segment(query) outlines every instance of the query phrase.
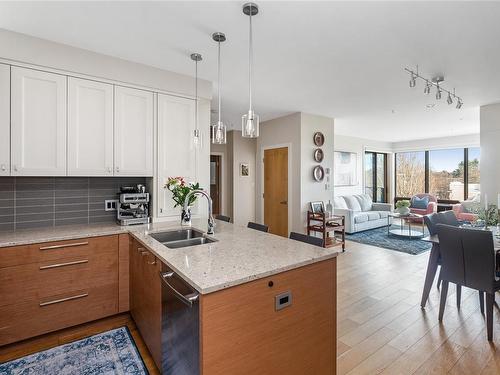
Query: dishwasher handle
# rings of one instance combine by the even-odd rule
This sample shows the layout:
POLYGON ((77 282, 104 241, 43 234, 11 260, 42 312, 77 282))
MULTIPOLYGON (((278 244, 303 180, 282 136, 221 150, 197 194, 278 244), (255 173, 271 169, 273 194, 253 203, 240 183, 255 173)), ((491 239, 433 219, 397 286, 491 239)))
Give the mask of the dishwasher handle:
POLYGON ((160 272, 160 277, 164 283, 174 294, 179 300, 185 304, 190 307, 193 307, 193 305, 199 298, 199 293, 193 293, 186 295, 184 295, 178 291, 170 284, 168 280, 172 278, 174 276, 174 272, 170 271, 172 272, 160 272))

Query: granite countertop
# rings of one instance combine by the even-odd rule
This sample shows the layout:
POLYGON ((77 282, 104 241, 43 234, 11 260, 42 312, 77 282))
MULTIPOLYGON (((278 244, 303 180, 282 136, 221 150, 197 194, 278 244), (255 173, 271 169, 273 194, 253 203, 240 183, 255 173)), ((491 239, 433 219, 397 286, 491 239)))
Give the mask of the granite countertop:
MULTIPOLYGON (((134 226, 121 227, 115 224, 64 226, 49 229, 27 230, 0 233, 0 247, 23 245, 34 243, 127 233, 132 235, 195 289, 202 294, 206 294, 299 267, 335 257, 339 250, 335 248, 321 248, 248 228, 216 220, 215 234, 209 237, 216 238, 217 242, 175 249, 169 249, 148 235, 152 233, 181 228, 177 221, 134 226)), ((193 220, 193 227, 206 232, 206 220, 193 220)))

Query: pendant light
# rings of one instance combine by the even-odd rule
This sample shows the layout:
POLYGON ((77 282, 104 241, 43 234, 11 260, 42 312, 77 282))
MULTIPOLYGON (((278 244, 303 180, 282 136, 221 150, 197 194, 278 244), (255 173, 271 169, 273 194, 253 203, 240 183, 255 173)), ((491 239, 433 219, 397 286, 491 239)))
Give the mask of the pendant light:
POLYGON ((227 131, 226 127, 221 120, 221 56, 220 47, 222 41, 223 43, 226 39, 225 34, 220 32, 217 32, 212 35, 213 40, 218 43, 218 89, 217 87, 218 95, 218 120, 216 124, 212 126, 212 144, 226 144, 226 135, 227 131))
POLYGON ((253 111, 252 104, 252 75, 253 53, 252 26, 252 17, 258 13, 258 6, 254 3, 247 3, 243 5, 243 13, 249 16, 249 109, 247 113, 242 116, 242 136, 248 138, 257 138, 259 135, 259 116, 253 111))
POLYGON ((199 129, 198 122, 198 62, 202 60, 201 54, 193 53, 190 57, 195 63, 195 128, 193 134, 193 144, 195 148, 202 148, 202 138, 201 133, 199 129))

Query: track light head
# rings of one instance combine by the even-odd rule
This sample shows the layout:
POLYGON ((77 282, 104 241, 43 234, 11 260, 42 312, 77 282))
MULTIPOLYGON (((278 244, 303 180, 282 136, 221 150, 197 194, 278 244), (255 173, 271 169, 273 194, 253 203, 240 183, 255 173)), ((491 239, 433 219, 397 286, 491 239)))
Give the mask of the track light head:
POLYGON ((456 109, 460 109, 462 107, 463 103, 460 98, 458 98, 456 106, 456 109))
POLYGON ((411 73, 411 77, 409 82, 409 86, 412 88, 416 86, 416 78, 414 74, 415 73, 411 73))
POLYGON ((449 92, 447 98, 447 102, 449 105, 453 104, 453 100, 450 93, 449 92))
POLYGON ((431 85, 429 81, 428 82, 427 80, 426 85, 424 89, 424 94, 430 94, 431 89, 431 85))
POLYGON ((438 84, 436 94, 436 99, 439 100, 440 100, 442 96, 440 87, 439 86, 438 84))

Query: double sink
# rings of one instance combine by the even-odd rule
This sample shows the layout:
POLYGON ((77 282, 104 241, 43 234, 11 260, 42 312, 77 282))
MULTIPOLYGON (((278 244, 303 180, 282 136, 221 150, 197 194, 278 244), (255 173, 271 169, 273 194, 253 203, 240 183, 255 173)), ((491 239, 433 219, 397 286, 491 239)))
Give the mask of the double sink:
POLYGON ((186 228, 184 229, 175 230, 153 233, 149 235, 149 236, 161 243, 168 248, 173 249, 205 244, 215 242, 218 240, 206 236, 205 232, 192 228, 186 228))

